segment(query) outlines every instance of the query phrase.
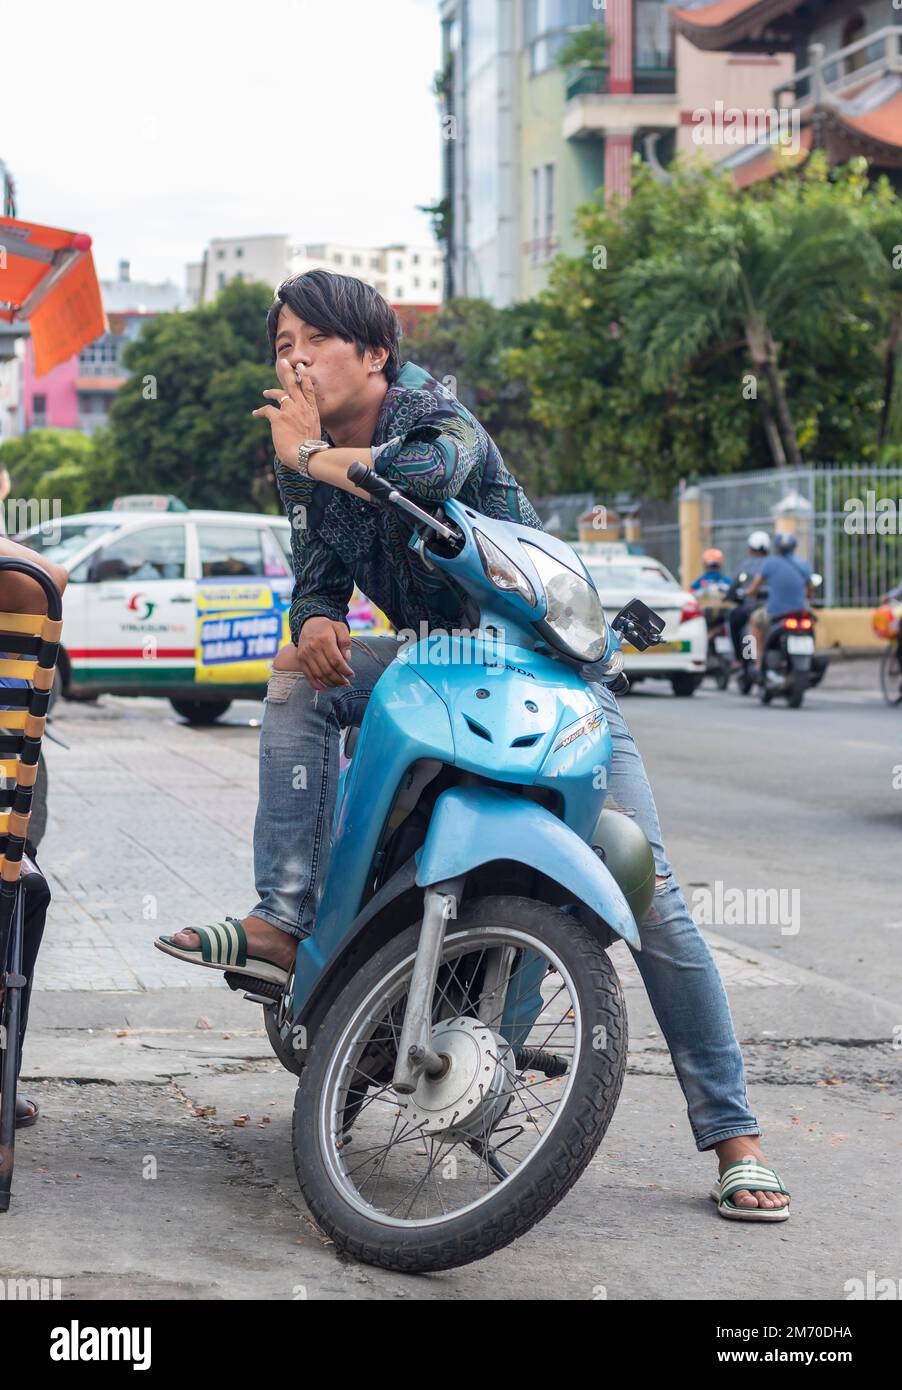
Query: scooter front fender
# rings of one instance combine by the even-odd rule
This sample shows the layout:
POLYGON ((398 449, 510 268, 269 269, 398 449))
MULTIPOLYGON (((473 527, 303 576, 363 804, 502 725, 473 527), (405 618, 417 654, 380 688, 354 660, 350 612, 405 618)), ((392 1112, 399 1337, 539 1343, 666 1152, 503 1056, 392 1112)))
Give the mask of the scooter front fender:
POLYGON ((417 885, 424 887, 465 874, 494 860, 512 860, 541 871, 596 913, 615 933, 637 949, 641 949, 637 926, 625 896, 604 863, 582 839, 561 820, 535 802, 497 788, 470 786, 450 788, 438 796, 425 842, 417 854, 417 885))

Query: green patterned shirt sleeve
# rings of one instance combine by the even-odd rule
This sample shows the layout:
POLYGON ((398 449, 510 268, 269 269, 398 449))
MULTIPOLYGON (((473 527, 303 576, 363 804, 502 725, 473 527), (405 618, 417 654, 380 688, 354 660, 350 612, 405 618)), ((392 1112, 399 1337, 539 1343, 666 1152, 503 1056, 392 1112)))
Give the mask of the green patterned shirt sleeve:
POLYGON ((410 396, 422 398, 423 412, 408 431, 372 447, 374 470, 391 482, 401 484, 410 495, 435 503, 458 496, 472 472, 483 462, 484 450, 474 421, 452 410, 436 406, 435 396, 424 392, 411 392, 410 396))
POLYGON ((316 482, 288 469, 276 456, 275 473, 278 488, 290 522, 292 559, 295 581, 289 613, 289 624, 292 641, 297 645, 303 623, 312 616, 325 616, 336 622, 347 622, 349 605, 354 589, 354 580, 333 548, 327 545, 307 528, 307 509, 311 502, 316 482))

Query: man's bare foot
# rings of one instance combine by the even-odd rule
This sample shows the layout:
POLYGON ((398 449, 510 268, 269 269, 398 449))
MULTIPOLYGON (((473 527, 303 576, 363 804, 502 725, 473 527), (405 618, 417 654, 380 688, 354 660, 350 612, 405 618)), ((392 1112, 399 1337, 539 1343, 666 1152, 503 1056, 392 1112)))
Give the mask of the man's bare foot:
MULTIPOLYGON (((766 1158, 756 1137, 746 1136, 726 1140, 714 1146, 719 1160, 719 1171, 721 1175, 730 1164, 750 1156, 768 1167, 766 1158)), ((785 1207, 791 1202, 788 1195, 774 1192, 748 1191, 741 1189, 731 1195, 730 1200, 736 1207, 773 1209, 785 1207)))
MULTIPOLYGON (((271 962, 283 969, 290 970, 295 961, 296 949, 295 939, 261 918, 250 916, 243 919, 239 919, 247 937, 249 956, 271 962)), ((201 943, 197 933, 189 928, 172 935, 172 943, 187 950, 199 949, 201 943)))

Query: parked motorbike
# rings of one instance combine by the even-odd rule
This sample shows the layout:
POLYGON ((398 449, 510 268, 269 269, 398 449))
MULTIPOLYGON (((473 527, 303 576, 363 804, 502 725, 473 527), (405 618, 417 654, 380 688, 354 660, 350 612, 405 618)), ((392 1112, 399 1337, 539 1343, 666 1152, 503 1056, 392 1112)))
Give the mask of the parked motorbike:
MULTIPOLYGON (((640 650, 659 641, 664 622, 637 599, 608 624, 589 573, 569 545, 541 531, 484 517, 455 499, 427 512, 361 463, 348 476, 380 505, 398 508, 411 524, 410 548, 468 604, 470 631, 427 635, 401 648, 373 688, 361 727, 346 734, 329 862, 313 934, 301 941, 287 989, 252 981, 248 997, 263 1004, 267 1033, 279 1061, 299 1077, 292 1128, 298 1185, 319 1225, 341 1251, 377 1266, 410 1272, 446 1269, 485 1257, 529 1230, 562 1198, 593 1157, 614 1113, 627 1061, 627 1021, 622 992, 606 948, 619 938, 639 947, 637 925, 653 900, 655 873, 650 844, 629 816, 602 808, 613 743, 594 681, 624 688, 619 634, 640 650)), ((247 977, 225 976, 232 988, 248 991, 247 977)))

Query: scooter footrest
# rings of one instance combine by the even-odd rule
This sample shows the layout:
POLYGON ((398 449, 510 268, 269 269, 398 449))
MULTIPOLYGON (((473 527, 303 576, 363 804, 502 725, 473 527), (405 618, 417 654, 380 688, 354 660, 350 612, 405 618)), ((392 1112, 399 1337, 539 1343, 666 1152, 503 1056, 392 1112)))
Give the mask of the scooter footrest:
POLYGON ((256 995, 262 995, 269 999, 276 1001, 280 1000, 284 991, 279 984, 243 974, 226 971, 224 977, 226 984, 234 991, 250 992, 256 995))

